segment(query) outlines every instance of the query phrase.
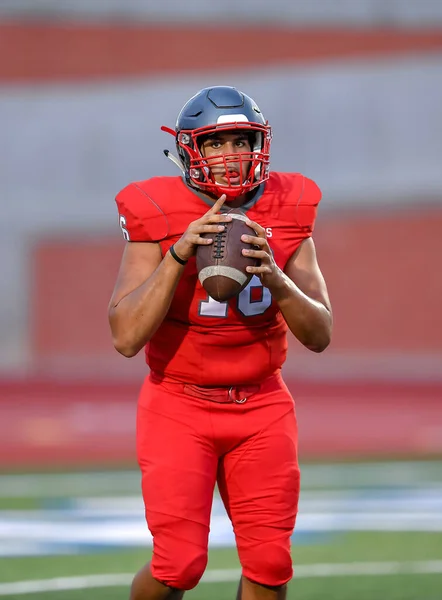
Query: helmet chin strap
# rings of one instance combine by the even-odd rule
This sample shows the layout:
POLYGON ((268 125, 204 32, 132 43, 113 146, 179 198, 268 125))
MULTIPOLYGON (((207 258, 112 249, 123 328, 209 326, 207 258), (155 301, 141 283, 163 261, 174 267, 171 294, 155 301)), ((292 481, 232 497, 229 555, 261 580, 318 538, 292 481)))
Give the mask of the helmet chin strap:
POLYGON ((219 186, 220 189, 217 190, 213 189, 212 192, 214 196, 218 197, 223 194, 227 195, 226 196, 226 202, 230 202, 235 200, 239 197, 247 193, 240 189, 228 188, 223 188, 222 184, 215 183, 215 186, 219 186))

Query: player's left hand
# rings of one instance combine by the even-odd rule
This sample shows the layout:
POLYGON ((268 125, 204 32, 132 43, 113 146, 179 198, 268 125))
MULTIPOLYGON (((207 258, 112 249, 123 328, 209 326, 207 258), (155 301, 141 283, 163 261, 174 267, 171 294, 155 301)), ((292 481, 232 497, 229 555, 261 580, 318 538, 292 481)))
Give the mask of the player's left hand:
POLYGON ((256 258, 260 260, 259 266, 251 266, 247 267, 247 272, 255 274, 260 278, 263 285, 269 289, 280 279, 280 271, 274 260, 273 255, 267 240, 265 229, 257 223, 247 219, 245 223, 256 232, 255 237, 253 234, 249 235, 243 234, 241 237, 242 241, 253 245, 257 247, 256 249, 243 249, 242 252, 245 256, 256 258))

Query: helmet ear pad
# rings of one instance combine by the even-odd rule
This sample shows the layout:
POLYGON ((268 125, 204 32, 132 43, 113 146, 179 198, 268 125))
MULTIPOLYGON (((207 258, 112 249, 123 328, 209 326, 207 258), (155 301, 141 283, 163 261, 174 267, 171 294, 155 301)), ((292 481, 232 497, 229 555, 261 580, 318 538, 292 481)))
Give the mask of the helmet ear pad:
POLYGON ((193 143, 191 135, 185 134, 187 133, 177 132, 176 137, 176 146, 177 152, 187 172, 190 168, 190 160, 191 156, 189 151, 192 150, 193 143))
MULTIPOLYGON (((192 132, 178 132, 176 136, 176 146, 179 157, 184 165, 186 181, 190 185, 198 179, 204 180, 202 172, 199 177, 195 177, 196 173, 191 178, 192 161, 198 160, 198 158, 202 156, 197 144, 192 135, 192 132)), ((194 167, 192 171, 197 171, 194 167)))

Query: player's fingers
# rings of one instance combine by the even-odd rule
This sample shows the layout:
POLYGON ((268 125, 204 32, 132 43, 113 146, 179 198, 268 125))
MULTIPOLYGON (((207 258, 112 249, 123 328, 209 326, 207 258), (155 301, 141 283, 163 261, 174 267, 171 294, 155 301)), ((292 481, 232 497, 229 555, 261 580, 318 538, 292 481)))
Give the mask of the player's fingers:
POLYGON ((217 223, 218 222, 228 222, 232 220, 232 216, 227 214, 216 214, 210 213, 212 214, 206 214, 203 218, 203 222, 217 223))
POLYGON ((263 260, 270 259, 270 257, 268 253, 262 250, 244 249, 243 248, 242 253, 243 255, 248 256, 253 258, 257 258, 263 260))
POLYGON ((255 266, 257 267, 250 266, 246 267, 247 272, 255 274, 260 275, 268 273, 272 273, 272 270, 270 266, 266 265, 261 265, 263 266, 255 266))
POLYGON ((193 243, 196 245, 208 245, 212 243, 214 239, 210 238, 204 238, 200 236, 196 236, 195 239, 195 241, 193 243))
POLYGON ((206 214, 212 214, 216 213, 220 210, 227 198, 226 194, 223 194, 215 203, 209 210, 206 214))
POLYGON ((246 224, 254 230, 259 237, 266 237, 266 233, 264 228, 256 222, 252 221, 248 218, 246 218, 246 224))
POLYGON ((187 245, 192 246, 199 244, 208 244, 212 243, 213 239, 211 238, 201 237, 200 232, 195 232, 188 231, 184 239, 187 245))
POLYGON ((267 241, 265 237, 258 237, 250 235, 244 234, 241 236, 241 240, 247 243, 255 245, 262 247, 266 245, 267 241))
POLYGON ((221 232, 225 230, 225 225, 221 224, 215 224, 201 224, 193 229, 193 233, 197 234, 204 233, 217 233, 221 232))
POLYGON ((193 233, 201 231, 201 227, 207 225, 211 225, 222 224, 231 221, 231 216, 227 215, 217 214, 206 214, 202 218, 195 221, 189 224, 188 229, 189 232, 193 233))

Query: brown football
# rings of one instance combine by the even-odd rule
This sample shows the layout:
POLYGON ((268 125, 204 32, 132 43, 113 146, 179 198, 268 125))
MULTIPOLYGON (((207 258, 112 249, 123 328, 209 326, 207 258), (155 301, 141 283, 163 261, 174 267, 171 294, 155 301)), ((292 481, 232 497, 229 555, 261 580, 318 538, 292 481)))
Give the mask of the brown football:
POLYGON ((207 246, 199 245, 196 254, 196 265, 200 282, 204 288, 213 299, 222 302, 227 300, 239 294, 254 276, 246 271, 246 266, 255 266, 259 264, 259 260, 242 255, 242 249, 251 249, 254 245, 245 243, 240 239, 243 234, 253 235, 256 233, 245 222, 245 213, 231 211, 232 221, 224 223, 225 227, 224 231, 215 234, 211 233, 202 234, 202 237, 213 237, 213 243, 207 246))

